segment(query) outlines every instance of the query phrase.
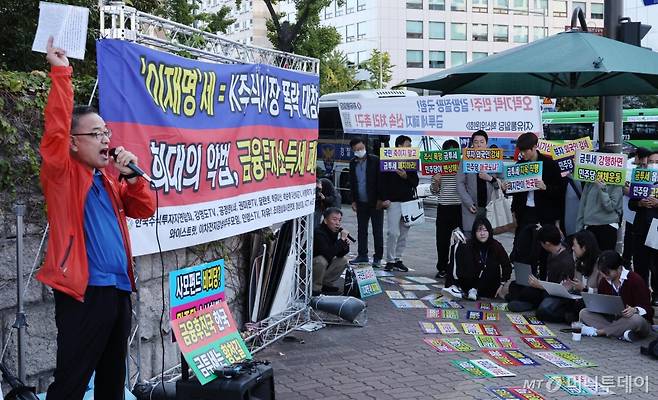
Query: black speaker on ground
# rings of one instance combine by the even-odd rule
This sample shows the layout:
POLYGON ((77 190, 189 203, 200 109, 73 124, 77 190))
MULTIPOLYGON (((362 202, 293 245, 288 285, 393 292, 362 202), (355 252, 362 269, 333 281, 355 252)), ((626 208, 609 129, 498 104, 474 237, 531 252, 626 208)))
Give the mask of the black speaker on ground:
POLYGON ((251 373, 247 372, 233 378, 218 378, 202 386, 195 377, 188 380, 181 380, 176 382, 176 400, 275 400, 275 395, 273 371, 271 366, 261 364, 254 367, 251 373))

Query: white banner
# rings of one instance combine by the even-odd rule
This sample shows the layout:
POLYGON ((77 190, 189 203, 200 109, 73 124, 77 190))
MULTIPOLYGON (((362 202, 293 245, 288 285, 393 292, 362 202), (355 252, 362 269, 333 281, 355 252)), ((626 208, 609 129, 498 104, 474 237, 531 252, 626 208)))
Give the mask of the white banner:
MULTIPOLYGON (((271 189, 208 202, 159 208, 158 219, 158 233, 161 246, 163 250, 175 249, 191 246, 240 234, 313 213, 315 201, 315 183, 312 184, 271 189)), ((134 256, 157 253, 158 247, 155 234, 156 220, 155 216, 148 219, 128 219, 131 241, 132 252, 134 256)))
POLYGON ((357 134, 400 134, 446 136, 467 136, 480 129, 486 131, 490 137, 503 137, 516 138, 520 133, 531 132, 543 137, 540 101, 536 96, 449 95, 447 96, 432 96, 357 100, 351 99, 338 102, 343 128, 346 133, 357 134))

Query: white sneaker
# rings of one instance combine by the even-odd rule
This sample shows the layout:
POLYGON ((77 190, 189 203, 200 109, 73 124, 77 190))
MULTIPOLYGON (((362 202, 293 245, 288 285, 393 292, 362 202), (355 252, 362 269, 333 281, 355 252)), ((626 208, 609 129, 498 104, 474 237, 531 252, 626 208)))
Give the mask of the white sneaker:
POLYGON ((626 330, 623 334, 623 335, 620 339, 631 343, 638 339, 637 335, 633 331, 629 330, 626 330))
POLYGON ((478 295, 477 289, 473 288, 472 288, 468 291, 468 299, 473 300, 473 301, 477 300, 477 293, 478 295))
POLYGON ((455 285, 453 285, 447 288, 443 288, 441 291, 454 298, 462 299, 463 298, 463 294, 461 290, 455 285))
POLYGON ((581 328, 581 334, 584 336, 596 337, 597 335, 597 329, 593 327, 588 326, 584 324, 583 324, 581 328))

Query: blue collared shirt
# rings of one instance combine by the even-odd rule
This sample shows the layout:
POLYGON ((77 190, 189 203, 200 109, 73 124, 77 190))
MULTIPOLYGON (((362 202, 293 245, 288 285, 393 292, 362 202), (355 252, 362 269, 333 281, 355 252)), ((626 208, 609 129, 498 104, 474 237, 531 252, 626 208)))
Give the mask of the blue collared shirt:
POLYGON ((368 202, 368 197, 366 185, 366 181, 367 177, 366 176, 367 158, 364 160, 357 160, 356 167, 357 194, 358 201, 363 203, 368 202))
POLYGON ((100 172, 96 171, 85 202, 84 217, 85 242, 88 260, 89 276, 88 286, 112 286, 125 291, 131 291, 132 287, 127 270, 127 256, 118 221, 111 202, 109 195, 104 186, 100 172))

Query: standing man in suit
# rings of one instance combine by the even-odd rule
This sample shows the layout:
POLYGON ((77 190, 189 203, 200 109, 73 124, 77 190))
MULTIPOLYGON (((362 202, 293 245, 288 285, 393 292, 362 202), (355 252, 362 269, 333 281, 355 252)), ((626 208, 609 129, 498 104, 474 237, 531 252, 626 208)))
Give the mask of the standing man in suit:
POLYGON ((380 173, 379 159, 376 155, 368 154, 365 142, 362 138, 355 138, 350 141, 350 145, 355 156, 350 162, 349 170, 350 174, 350 185, 352 197, 351 207, 357 213, 358 239, 358 256, 349 262, 353 264, 368 262, 368 222, 371 221, 373 232, 374 246, 373 267, 380 268, 383 255, 383 224, 384 212, 382 208, 377 209, 377 204, 380 199, 378 190, 380 173))

